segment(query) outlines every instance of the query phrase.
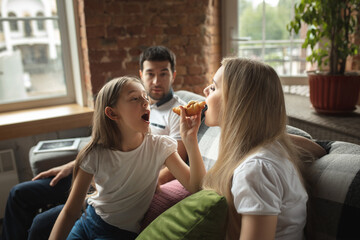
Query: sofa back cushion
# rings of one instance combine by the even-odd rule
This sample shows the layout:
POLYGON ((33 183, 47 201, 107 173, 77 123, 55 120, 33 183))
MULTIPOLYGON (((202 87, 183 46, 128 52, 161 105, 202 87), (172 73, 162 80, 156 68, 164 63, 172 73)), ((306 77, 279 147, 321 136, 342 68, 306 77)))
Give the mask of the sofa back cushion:
POLYGON ((180 98, 187 103, 191 100, 202 101, 206 100, 205 99, 205 97, 195 93, 189 91, 183 90, 178 90, 180 91, 176 91, 175 94, 176 95, 180 98))
MULTIPOLYGON (((198 133, 198 139, 199 147, 204 163, 205 167, 207 171, 214 165, 217 159, 218 155, 218 151, 220 135, 220 127, 209 127, 205 125, 204 120, 204 116, 202 116, 202 121, 198 133)), ((202 101, 206 99, 202 96, 188 91, 183 90, 179 90, 174 93, 186 102, 193 100, 202 101)))

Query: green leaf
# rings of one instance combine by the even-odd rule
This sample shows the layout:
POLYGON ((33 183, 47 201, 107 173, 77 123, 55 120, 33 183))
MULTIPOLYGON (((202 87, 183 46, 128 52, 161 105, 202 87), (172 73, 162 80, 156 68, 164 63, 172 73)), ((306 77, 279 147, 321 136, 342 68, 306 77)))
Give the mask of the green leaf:
MULTIPOLYGON (((330 56, 335 63, 334 66, 340 66, 341 62, 346 61, 347 56, 352 56, 359 53, 359 46, 352 42, 350 42, 354 39, 346 34, 352 34, 359 29, 358 14, 360 7, 360 0, 302 0, 297 4, 295 4, 294 9, 295 15, 294 19, 287 28, 289 32, 293 31, 297 34, 300 32, 302 27, 301 22, 307 23, 308 27, 302 48, 306 48, 310 46, 311 54, 305 59, 312 63, 317 62, 318 66, 325 65, 330 62, 330 56), (337 57, 328 55, 331 51, 330 47, 334 47, 333 52, 337 52, 337 57)), ((330 69, 331 72, 338 72, 338 69, 330 69)))

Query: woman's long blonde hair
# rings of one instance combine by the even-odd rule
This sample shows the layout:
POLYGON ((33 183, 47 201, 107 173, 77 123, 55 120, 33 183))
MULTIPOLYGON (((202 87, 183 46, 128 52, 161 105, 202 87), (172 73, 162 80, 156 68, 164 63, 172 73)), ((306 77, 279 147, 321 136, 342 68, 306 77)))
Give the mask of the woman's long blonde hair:
POLYGON ((118 127, 114 121, 109 118, 105 115, 105 109, 108 105, 110 107, 115 107, 120 96, 122 90, 125 85, 130 82, 135 82, 139 83, 143 86, 143 83, 139 78, 130 76, 125 76, 111 80, 104 85, 99 92, 96 98, 92 124, 92 133, 90 142, 79 152, 76 159, 74 168, 73 179, 75 179, 80 166, 85 156, 95 147, 99 145, 104 148, 114 149, 119 146, 120 138, 120 132, 118 127))
POLYGON ((294 148, 286 135, 286 127, 287 119, 283 92, 279 77, 272 67, 260 62, 248 59, 234 58, 225 58, 222 62, 223 67, 222 90, 222 109, 220 112, 220 124, 221 132, 218 159, 213 167, 209 170, 204 179, 203 186, 206 189, 214 189, 220 194, 226 197, 229 207, 227 234, 227 239, 239 239, 241 220, 235 209, 231 192, 233 172, 248 155, 260 147, 276 140, 287 150, 291 161, 298 167, 300 163, 294 148))

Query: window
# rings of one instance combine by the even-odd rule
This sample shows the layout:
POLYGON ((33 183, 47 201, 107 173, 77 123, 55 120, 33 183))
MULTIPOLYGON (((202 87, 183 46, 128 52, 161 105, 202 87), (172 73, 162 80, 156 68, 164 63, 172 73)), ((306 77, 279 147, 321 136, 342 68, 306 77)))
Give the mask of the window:
POLYGON ((286 26, 293 17, 293 6, 300 0, 231 0, 229 1, 224 1, 225 17, 224 22, 223 49, 224 55, 235 55, 241 57, 247 57, 261 60, 272 66, 283 80, 301 84, 306 83, 306 72, 311 66, 306 61, 307 50, 302 49, 301 46, 304 40, 305 29, 298 35, 290 35, 286 28, 286 26))
MULTIPOLYGON (((76 101, 75 90, 76 81, 80 82, 79 63, 77 47, 73 1, 39 0, 29 0, 23 1, 13 0, 9 0, 2 6, 6 9, 1 9, 2 13, 10 13, 5 17, 0 17, 0 23, 3 28, 0 39, 0 112, 58 104, 70 103, 76 101), (20 33, 13 33, 15 25, 20 33), (60 26, 55 29, 54 26, 60 26)), ((81 99, 77 98, 78 102, 82 104, 81 99)))
MULTIPOLYGON (((39 31, 43 31, 45 30, 45 26, 44 21, 43 19, 38 19, 37 22, 37 28, 39 31)), ((38 17, 42 17, 45 15, 41 12, 40 12, 35 15, 38 17)), ((55 15, 56 17, 56 14, 55 15)))
POLYGON ((26 37, 30 37, 34 34, 31 32, 33 32, 32 30, 31 21, 28 16, 28 19, 27 19, 23 21, 24 23, 24 34, 26 37))
MULTIPOLYGON (((9 20, 10 28, 11 31, 18 31, 18 24, 16 20, 9 20)), ((16 14, 12 12, 11 12, 7 15, 11 18, 16 18, 16 14)))
MULTIPOLYGON (((59 29, 58 22, 56 21, 54 21, 53 24, 54 29, 59 29)), ((52 16, 56 16, 57 15, 56 12, 52 12, 52 16)))

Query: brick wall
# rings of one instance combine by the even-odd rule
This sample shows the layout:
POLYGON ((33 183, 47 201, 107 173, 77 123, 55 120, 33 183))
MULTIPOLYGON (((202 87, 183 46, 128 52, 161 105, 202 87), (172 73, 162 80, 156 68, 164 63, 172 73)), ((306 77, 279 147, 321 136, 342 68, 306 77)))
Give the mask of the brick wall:
POLYGON ((173 86, 175 90, 184 89, 201 94, 203 89, 208 83, 219 66, 221 58, 220 13, 220 0, 168 0, 164 1, 152 0, 134 0, 130 1, 122 0, 77 0, 80 26, 79 30, 81 41, 86 86, 89 98, 88 103, 92 105, 92 98, 108 79, 128 74, 138 75, 139 69, 139 55, 146 47, 154 45, 163 45, 171 49, 177 55, 177 76, 173 86))

